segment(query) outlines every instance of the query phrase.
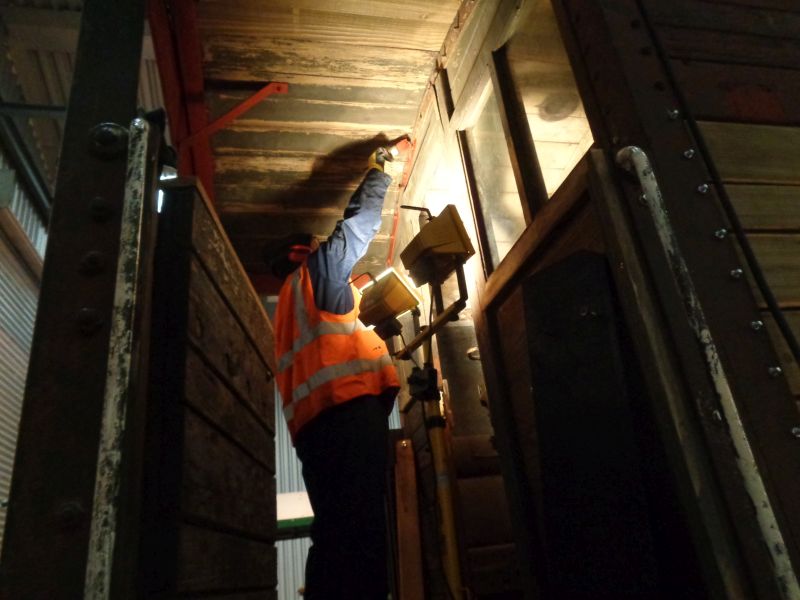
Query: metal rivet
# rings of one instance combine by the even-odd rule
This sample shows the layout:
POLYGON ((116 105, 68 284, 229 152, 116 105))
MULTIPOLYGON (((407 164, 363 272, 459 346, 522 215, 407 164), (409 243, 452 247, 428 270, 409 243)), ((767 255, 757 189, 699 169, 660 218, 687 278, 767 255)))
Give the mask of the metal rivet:
POLYGON ((78 327, 81 333, 87 336, 89 336, 97 332, 102 326, 103 322, 98 311, 93 308, 84 307, 79 310, 77 318, 78 327))
POLYGON ((764 322, 760 320, 753 320, 755 321, 751 321, 750 326, 752 330, 756 331, 760 331, 764 326, 764 322))
POLYGON ((97 157, 109 159, 117 157, 123 154, 127 148, 127 130, 123 127, 115 123, 106 122, 98 124, 91 129, 89 133, 89 151, 97 157))
POLYGON ((54 516, 57 524, 64 529, 71 529, 79 525, 83 522, 86 515, 86 511, 80 501, 74 500, 64 502, 58 506, 54 512, 54 516))
POLYGON ((714 232, 714 237, 720 240, 724 240, 727 237, 728 233, 727 229, 723 228, 719 229, 714 232))
POLYGON ((791 429, 791 434, 796 438, 800 439, 800 427, 796 426, 791 429))
POLYGON ((712 414, 714 419, 717 421, 722 421, 722 415, 720 411, 718 410, 714 410, 712 414))
POLYGON ((771 378, 777 378, 780 377, 783 373, 783 369, 779 366, 771 366, 773 367, 769 367, 768 372, 771 378))
POLYGON ((684 158, 688 159, 692 159, 695 156, 696 152, 695 150, 690 148, 690 149, 685 150, 683 153, 684 158))
POLYGON ((105 270, 106 260, 104 253, 97 251, 90 251, 83 256, 79 265, 79 273, 89 276, 98 274, 105 270))
POLYGON ((743 274, 743 270, 740 268, 735 268, 730 271, 730 277, 737 280, 742 278, 743 274))
POLYGON ((91 200, 89 208, 92 219, 97 222, 107 222, 112 216, 114 211, 110 203, 104 197, 97 196, 91 200))
POLYGON ((145 120, 137 117, 133 120, 132 125, 137 130, 141 131, 145 129, 145 120))
POLYGON ((670 120, 677 120, 680 116, 680 111, 677 109, 672 108, 674 109, 669 109, 667 110, 667 114, 670 120))
POLYGON ((405 448, 408 447, 408 442, 404 440, 402 441, 401 442, 401 447, 405 448))
POLYGON ((710 188, 709 185, 704 183, 700 185, 696 188, 698 193, 702 194, 706 194, 708 193, 710 188))

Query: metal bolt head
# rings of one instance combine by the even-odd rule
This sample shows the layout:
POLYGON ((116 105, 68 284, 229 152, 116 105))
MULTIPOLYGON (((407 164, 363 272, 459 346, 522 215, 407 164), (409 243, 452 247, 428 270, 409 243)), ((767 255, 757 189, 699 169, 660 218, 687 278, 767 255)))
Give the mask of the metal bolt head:
POLYGON ((680 116, 680 112, 678 109, 672 108, 674 109, 669 109, 667 110, 667 114, 670 120, 677 120, 680 116))
POLYGON ((773 367, 769 367, 768 372, 771 378, 777 378, 780 377, 783 373, 783 369, 779 366, 771 366, 773 367))
POLYGON ((96 309, 88 307, 83 307, 78 311, 77 322, 79 331, 86 336, 90 336, 97 332, 102 327, 103 323, 99 313, 96 309))
POLYGON ((791 432, 792 435, 796 438, 800 439, 800 427, 796 426, 794 427, 792 427, 791 432))
POLYGON ((402 440, 404 441, 401 441, 401 447, 405 448, 408 447, 408 442, 406 440, 402 440))
POLYGON ((84 275, 89 276, 99 274, 105 270, 106 262, 106 257, 102 252, 96 251, 90 251, 83 256, 79 265, 79 272, 84 275))
POLYGON ((105 122, 94 126, 89 133, 89 149, 91 153, 99 158, 110 159, 118 157, 124 154, 127 149, 127 137, 128 133, 125 128, 115 123, 105 122))
POLYGON ((84 520, 87 514, 82 503, 78 499, 64 502, 58 506, 54 512, 54 516, 56 523, 61 529, 70 530, 80 525, 84 520))
POLYGON ((683 153, 684 158, 688 159, 692 159, 695 155, 696 153, 694 149, 691 148, 686 150, 683 153))
POLYGON ((89 207, 91 218, 96 222, 100 223, 109 221, 113 215, 114 211, 110 203, 104 197, 97 196, 92 199, 89 207))
POLYGON ((750 325, 751 329, 755 331, 759 331, 763 329, 764 325, 764 322, 760 320, 753 320, 755 321, 751 321, 750 325))
POLYGON ((703 183, 696 187, 698 193, 702 194, 706 194, 710 191, 710 186, 707 184, 703 183))
POLYGON ((730 271, 730 277, 737 280, 742 278, 743 274, 743 270, 740 268, 735 268, 730 271))
POLYGON ((728 230, 724 228, 723 228, 716 230, 714 233, 714 237, 720 240, 724 240, 727 236, 728 234, 728 230))

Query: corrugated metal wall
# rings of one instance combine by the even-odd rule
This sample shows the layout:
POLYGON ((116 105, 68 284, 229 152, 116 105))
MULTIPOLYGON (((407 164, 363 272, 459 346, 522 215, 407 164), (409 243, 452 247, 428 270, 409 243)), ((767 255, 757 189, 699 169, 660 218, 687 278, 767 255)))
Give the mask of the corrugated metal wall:
MULTIPOLYGON (((25 192, 19 185, 15 185, 9 201, 5 198, 0 199, 0 207, 6 204, 26 234, 40 256, 43 257, 47 239, 47 231, 46 224, 36 211, 25 192)), ((0 148, 0 170, 12 170, 8 161, 0 148)))
MULTIPOLYGON (((302 476, 302 467, 292 445, 288 430, 286 426, 281 408, 282 402, 279 394, 276 389, 276 413, 275 417, 276 429, 276 468, 277 494, 306 491, 302 476)), ((298 589, 302 587, 304 583, 305 560, 311 544, 310 537, 281 541, 277 542, 278 560, 278 600, 295 600, 299 598, 298 589)), ((265 304, 270 315, 274 314, 274 305, 265 304)))
MULTIPOLYGON (((39 290, 37 282, 4 235, 0 232, 0 548, 6 515, 5 502, 9 495, 17 435, 39 290)), ((22 188, 16 186, 10 192, 12 198, 0 198, 0 204, 7 206, 29 238, 39 254, 43 256, 47 239, 46 225, 36 212, 22 188)), ((9 169, 8 161, 0 151, 0 169, 9 169)))

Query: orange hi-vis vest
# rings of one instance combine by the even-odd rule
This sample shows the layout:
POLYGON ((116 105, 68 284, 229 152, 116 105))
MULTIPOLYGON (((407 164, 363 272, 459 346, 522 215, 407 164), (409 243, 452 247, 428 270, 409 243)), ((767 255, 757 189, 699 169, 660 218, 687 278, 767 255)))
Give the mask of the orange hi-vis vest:
POLYGON ((274 322, 275 332, 278 388, 282 401, 284 415, 293 440, 300 429, 325 409, 365 395, 379 395, 399 387, 398 377, 384 341, 373 331, 367 328, 358 320, 360 293, 353 285, 354 307, 350 312, 340 315, 318 309, 315 303, 310 275, 306 263, 304 263, 285 281, 280 291, 274 322))

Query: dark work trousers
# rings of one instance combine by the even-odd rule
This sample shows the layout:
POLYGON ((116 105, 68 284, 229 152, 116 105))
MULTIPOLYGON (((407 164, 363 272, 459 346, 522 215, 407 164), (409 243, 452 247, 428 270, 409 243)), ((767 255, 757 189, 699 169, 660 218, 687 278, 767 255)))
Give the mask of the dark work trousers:
POLYGON ((386 600, 388 592, 385 503, 388 433, 386 403, 380 398, 366 395, 324 411, 298 433, 295 444, 314 515, 311 531, 312 546, 306 563, 305 600, 386 600))

